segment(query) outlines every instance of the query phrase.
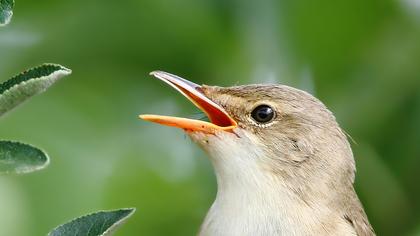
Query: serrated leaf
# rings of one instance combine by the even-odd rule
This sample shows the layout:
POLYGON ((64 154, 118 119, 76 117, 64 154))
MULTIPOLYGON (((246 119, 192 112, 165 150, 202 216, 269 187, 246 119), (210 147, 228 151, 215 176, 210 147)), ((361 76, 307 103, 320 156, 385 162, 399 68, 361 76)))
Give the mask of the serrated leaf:
POLYGON ((12 17, 13 14, 14 0, 0 0, 0 26, 2 26, 7 25, 10 21, 12 17))
POLYGON ((48 155, 41 150, 30 145, 17 142, 7 141, 0 141, 0 173, 15 173, 19 174, 32 172, 43 168, 48 165, 49 161, 48 155))
POLYGON ((134 213, 135 209, 133 208, 126 209, 121 209, 110 211, 102 211, 94 213, 75 219, 56 228, 47 235, 49 236, 108 236, 112 234, 116 228, 122 224, 134 213))
POLYGON ((1 84, 0 85, 0 116, 23 102, 32 96, 43 92, 58 80, 63 77, 67 75, 71 74, 71 70, 68 69, 60 65, 54 64, 43 64, 43 65, 28 70, 24 72, 1 84))

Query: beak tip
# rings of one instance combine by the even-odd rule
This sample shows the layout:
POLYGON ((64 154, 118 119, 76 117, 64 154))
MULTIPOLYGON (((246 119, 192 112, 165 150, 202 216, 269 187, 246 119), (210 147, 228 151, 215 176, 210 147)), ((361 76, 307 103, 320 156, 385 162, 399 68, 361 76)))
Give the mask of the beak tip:
POLYGON ((151 72, 148 74, 155 77, 159 77, 159 75, 165 73, 165 72, 157 70, 151 72))

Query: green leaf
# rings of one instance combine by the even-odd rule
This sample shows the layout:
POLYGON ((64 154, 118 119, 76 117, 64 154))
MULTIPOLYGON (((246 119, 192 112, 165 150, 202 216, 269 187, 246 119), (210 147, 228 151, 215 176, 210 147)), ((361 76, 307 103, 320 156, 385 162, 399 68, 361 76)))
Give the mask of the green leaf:
POLYGON ((14 0, 0 0, 0 26, 2 26, 7 25, 10 21, 12 17, 13 14, 14 0))
POLYGON ((0 141, 0 173, 18 173, 18 174, 31 172, 42 169, 49 164, 49 160, 48 155, 39 149, 34 147, 27 144, 23 144, 18 142, 6 141, 0 141))
POLYGON ((102 211, 90 214, 73 220, 56 228, 47 235, 49 236, 108 236, 112 234, 116 228, 122 224, 134 213, 135 209, 133 208, 126 209, 121 209, 110 211, 102 211))
POLYGON ((58 80, 64 76, 71 74, 71 70, 68 69, 60 65, 54 64, 43 64, 43 65, 28 70, 1 84, 0 85, 0 116, 18 105, 26 100, 32 96, 43 92, 58 80))

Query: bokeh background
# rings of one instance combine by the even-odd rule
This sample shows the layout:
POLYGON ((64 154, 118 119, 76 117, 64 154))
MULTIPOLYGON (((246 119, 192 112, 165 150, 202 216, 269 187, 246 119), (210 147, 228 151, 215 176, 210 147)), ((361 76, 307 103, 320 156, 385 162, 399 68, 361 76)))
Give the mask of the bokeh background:
POLYGON ((74 72, 45 93, 36 97, 3 117, 0 122, 1 139, 21 140, 43 148, 51 156, 51 165, 43 171, 21 176, 0 176, 0 236, 25 236, 44 235, 57 225, 75 217, 97 210, 136 206, 137 212, 115 235, 194 235, 214 198, 216 186, 212 168, 204 153, 179 130, 160 126, 138 120, 139 113, 153 113, 194 117, 197 111, 188 101, 172 89, 147 75, 150 71, 159 69, 174 73, 199 83, 225 86, 250 83, 282 83, 306 90, 317 96, 335 113, 340 124, 355 140, 353 147, 358 167, 356 187, 371 222, 379 235, 420 235, 420 0, 289 1, 175 0, 81 0, 63 1, 41 0, 17 0, 14 18, 9 26, 0 29, 0 80, 4 81, 22 70, 46 62, 61 63, 74 72))

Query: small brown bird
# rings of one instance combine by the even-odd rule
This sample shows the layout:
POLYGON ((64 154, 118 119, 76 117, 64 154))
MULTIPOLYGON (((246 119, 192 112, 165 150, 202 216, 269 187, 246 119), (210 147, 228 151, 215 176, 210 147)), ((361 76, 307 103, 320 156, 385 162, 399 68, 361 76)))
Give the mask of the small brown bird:
POLYGON ((216 174, 218 188, 216 198, 201 227, 200 235, 213 236, 329 235, 375 235, 353 187, 355 176, 355 165, 352 151, 346 136, 337 123, 334 116, 320 101, 304 91, 282 85, 266 85, 260 84, 229 87, 201 86, 166 72, 157 71, 150 74, 175 88, 184 95, 207 115, 211 122, 176 117, 153 115, 139 115, 142 119, 182 129, 208 153, 216 174))

